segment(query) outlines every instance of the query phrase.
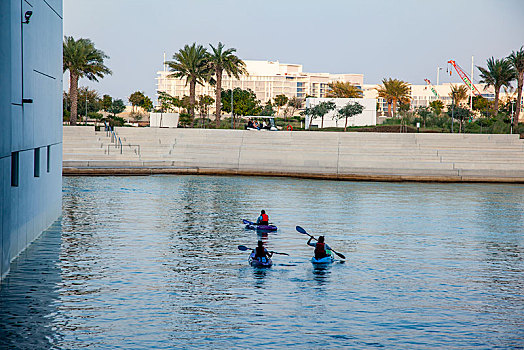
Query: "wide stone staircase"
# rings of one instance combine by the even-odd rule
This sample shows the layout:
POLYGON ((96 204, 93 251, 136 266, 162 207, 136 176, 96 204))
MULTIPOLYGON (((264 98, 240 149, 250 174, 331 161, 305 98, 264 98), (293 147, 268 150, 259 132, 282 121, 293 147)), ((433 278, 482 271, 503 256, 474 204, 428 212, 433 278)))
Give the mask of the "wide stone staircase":
POLYGON ((391 133, 278 132, 226 130, 134 128, 117 128, 116 133, 122 142, 122 147, 113 148, 106 132, 94 132, 93 128, 80 131, 78 127, 64 127, 64 168, 138 168, 179 170, 183 172, 192 169, 196 172, 205 173, 271 174, 350 179, 401 180, 452 181, 491 181, 524 182, 524 142, 518 135, 391 133))

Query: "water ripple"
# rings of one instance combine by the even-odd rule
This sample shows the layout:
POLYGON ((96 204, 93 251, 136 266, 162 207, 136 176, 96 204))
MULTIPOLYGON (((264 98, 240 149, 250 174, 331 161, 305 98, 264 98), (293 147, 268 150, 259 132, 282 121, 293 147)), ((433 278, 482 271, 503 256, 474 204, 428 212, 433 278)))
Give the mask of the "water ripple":
POLYGON ((0 348, 104 349, 261 348, 331 349, 352 348, 426 348, 524 348, 524 185, 372 183, 248 177, 152 176, 148 177, 64 177, 62 218, 14 262, 11 273, 0 286, 0 348), (297 223, 316 235, 325 234, 329 244, 347 256, 347 262, 316 269, 308 262, 313 250, 304 244, 307 238, 293 229, 297 223), (254 269, 248 266, 246 254, 236 249, 237 245, 254 246, 259 238, 271 249, 287 253, 291 256, 275 255, 272 269, 254 269), (260 209, 266 209, 280 231, 263 236, 243 229, 241 218, 255 218, 260 209))

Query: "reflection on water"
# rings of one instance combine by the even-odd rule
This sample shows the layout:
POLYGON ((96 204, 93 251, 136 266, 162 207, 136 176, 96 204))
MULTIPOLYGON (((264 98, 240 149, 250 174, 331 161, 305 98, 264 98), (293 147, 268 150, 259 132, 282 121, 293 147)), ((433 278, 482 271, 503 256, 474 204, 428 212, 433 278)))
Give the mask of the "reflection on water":
POLYGON ((346 348, 516 348, 524 346, 524 259, 524 185, 360 183, 271 178, 185 176, 153 176, 149 177, 64 178, 63 217, 14 262, 10 276, 0 285, 0 348, 110 349, 179 348, 346 348), (306 245, 307 237, 295 231, 297 223, 316 236, 325 235, 328 243, 347 257, 347 262, 323 266, 311 265, 312 248, 306 245), (273 256, 274 267, 267 269, 249 267, 248 253, 237 250, 238 245, 254 246, 261 239, 268 249, 291 254, 273 256), (280 230, 265 235, 245 229, 241 219, 255 219, 263 208, 280 230))
POLYGON ((312 271, 314 280, 318 283, 319 287, 329 282, 331 264, 318 265, 318 264, 313 266, 312 271))

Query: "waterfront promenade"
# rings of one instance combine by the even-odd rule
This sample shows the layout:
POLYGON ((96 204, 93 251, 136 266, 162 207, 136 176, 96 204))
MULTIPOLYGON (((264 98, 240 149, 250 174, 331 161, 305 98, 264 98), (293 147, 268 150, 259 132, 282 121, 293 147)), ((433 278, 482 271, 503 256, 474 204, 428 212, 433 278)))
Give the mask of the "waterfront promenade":
POLYGON ((93 127, 64 127, 64 142, 63 175, 133 175, 156 174, 213 174, 262 175, 351 180, 403 181, 470 182, 507 182, 524 183, 524 141, 517 135, 393 133, 276 132, 229 130, 131 128, 117 128, 116 132, 122 141, 122 150, 116 147, 105 131, 95 132, 93 127))

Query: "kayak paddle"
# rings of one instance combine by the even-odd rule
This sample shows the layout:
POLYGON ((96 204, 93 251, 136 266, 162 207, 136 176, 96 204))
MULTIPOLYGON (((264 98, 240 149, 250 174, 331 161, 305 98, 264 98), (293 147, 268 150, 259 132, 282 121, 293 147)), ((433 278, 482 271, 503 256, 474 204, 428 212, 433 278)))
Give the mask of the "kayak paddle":
MULTIPOLYGON (((307 231, 300 226, 296 226, 296 230, 300 233, 305 234, 316 240, 317 240, 314 236, 310 235, 307 231)), ((347 259, 346 258, 343 254, 337 252, 333 249, 330 250, 332 251, 341 258, 343 259, 347 259)))
MULTIPOLYGON (((250 250, 254 250, 254 249, 246 247, 247 246, 239 245, 238 248, 239 250, 244 251, 250 250)), ((286 253, 282 253, 273 251, 269 251, 269 253, 276 254, 285 255, 289 256, 290 255, 286 253)))

